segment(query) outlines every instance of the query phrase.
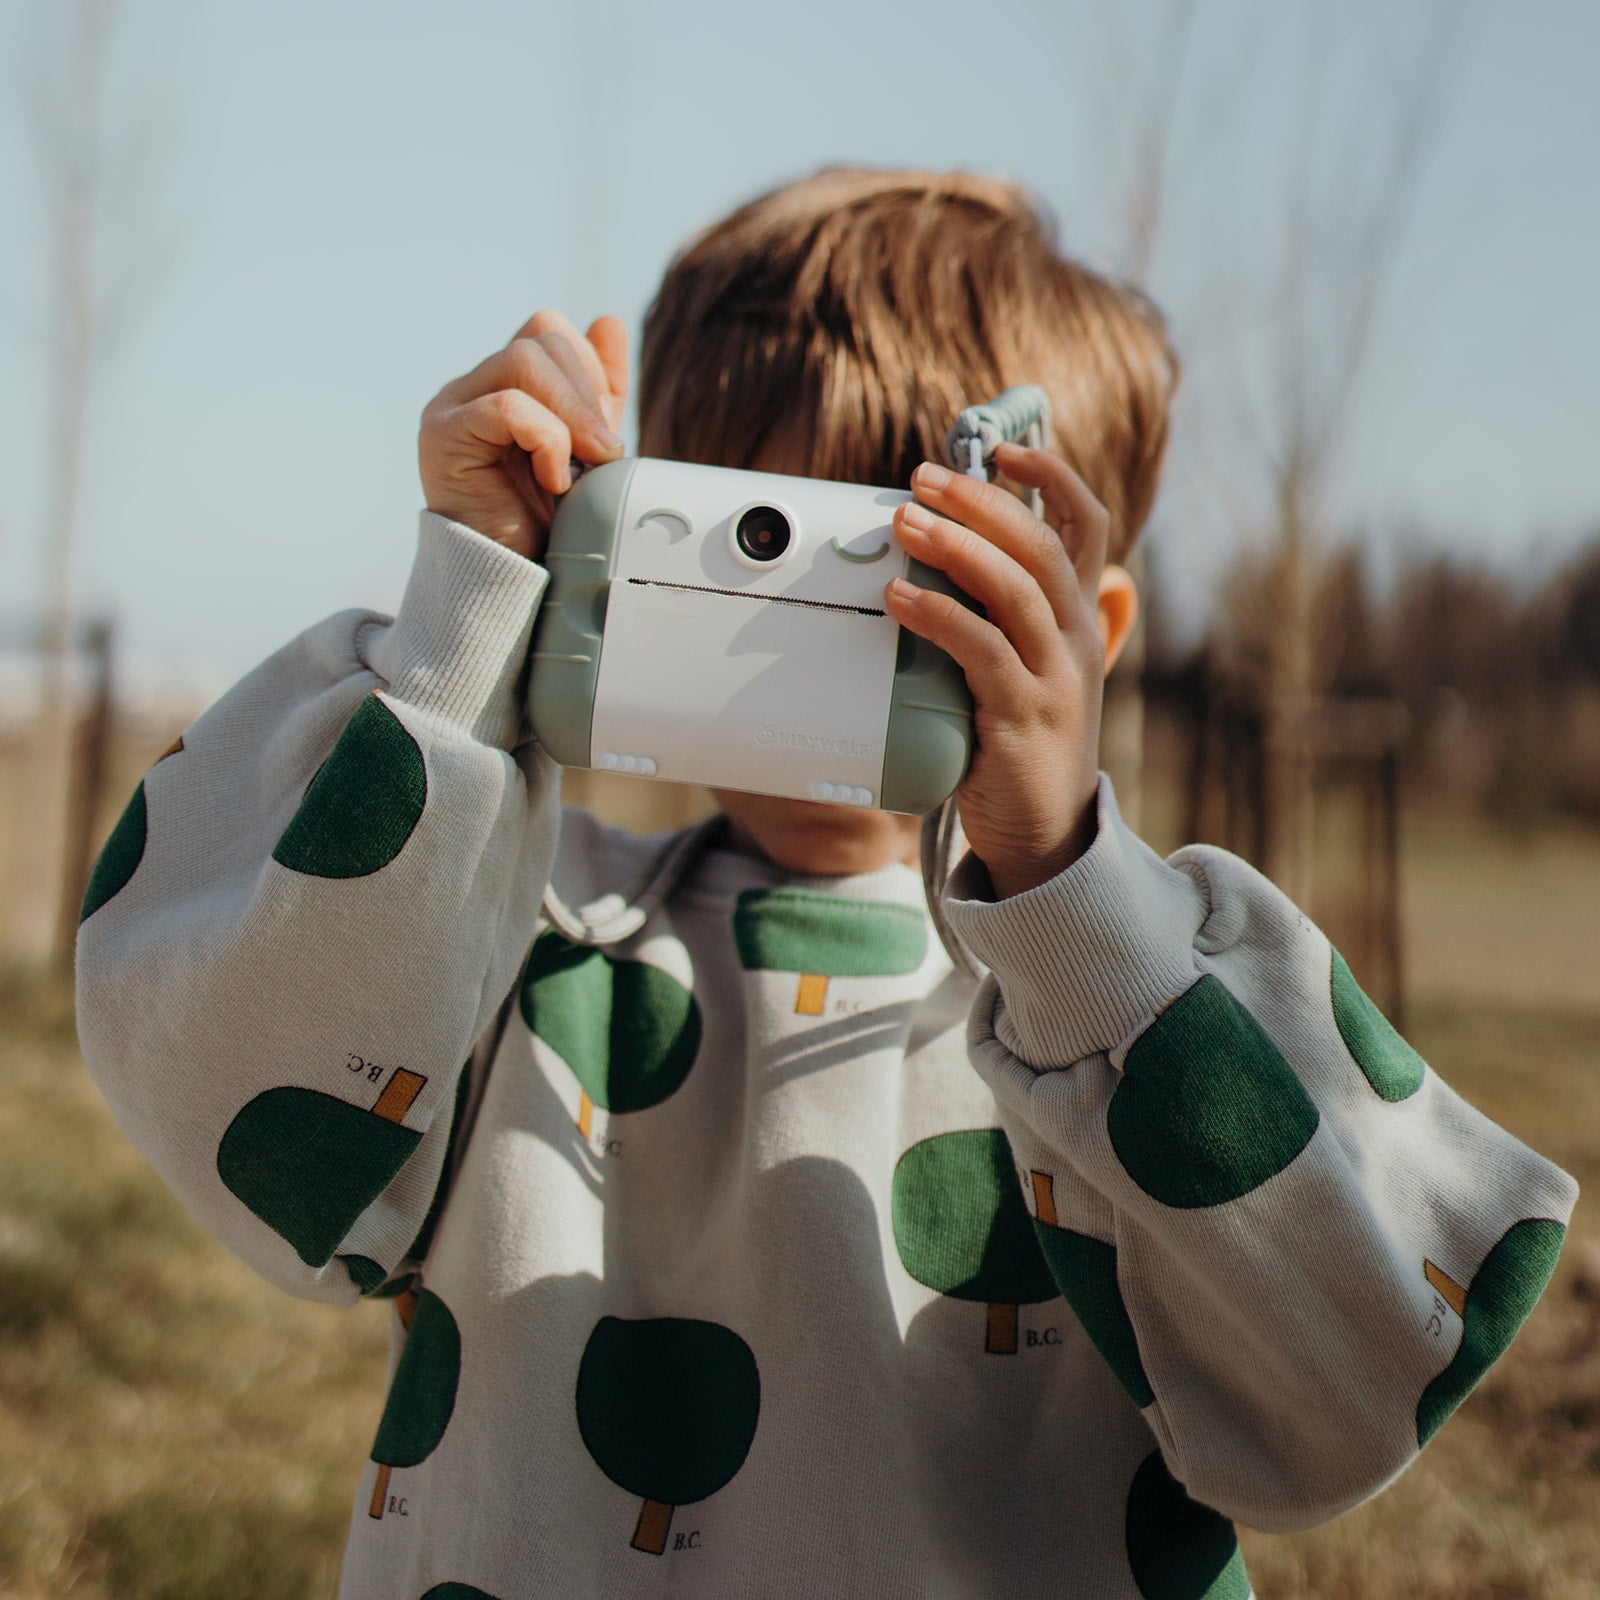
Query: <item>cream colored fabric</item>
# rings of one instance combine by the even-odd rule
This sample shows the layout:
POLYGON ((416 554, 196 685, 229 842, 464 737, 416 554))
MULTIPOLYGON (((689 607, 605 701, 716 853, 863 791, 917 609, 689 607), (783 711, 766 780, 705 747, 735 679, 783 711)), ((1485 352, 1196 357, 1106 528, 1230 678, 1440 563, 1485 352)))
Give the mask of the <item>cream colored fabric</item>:
POLYGON ((1400 1472, 1535 1292, 1576 1194, 1571 1180, 1470 1109, 1386 1032, 1318 931, 1243 863, 1199 848, 1162 863, 1123 828, 1107 785, 1093 850, 1056 881, 998 905, 971 859, 952 878, 945 912, 989 977, 953 972, 908 867, 842 879, 800 879, 702 838, 676 852, 556 810, 558 773, 521 735, 519 680, 544 575, 465 529, 425 516, 418 562, 397 620, 350 612, 313 628, 239 684, 151 771, 98 876, 80 942, 80 1022, 86 1058, 121 1121, 193 1212, 257 1270, 293 1293, 338 1301, 394 1293, 393 1395, 356 1493, 342 1591, 348 1599, 532 1595, 1242 1597, 1247 1590, 1225 1517, 1283 1529, 1337 1515, 1400 1472), (569 934, 615 917, 648 884, 634 933, 593 951, 540 927, 540 899, 551 872, 569 934))

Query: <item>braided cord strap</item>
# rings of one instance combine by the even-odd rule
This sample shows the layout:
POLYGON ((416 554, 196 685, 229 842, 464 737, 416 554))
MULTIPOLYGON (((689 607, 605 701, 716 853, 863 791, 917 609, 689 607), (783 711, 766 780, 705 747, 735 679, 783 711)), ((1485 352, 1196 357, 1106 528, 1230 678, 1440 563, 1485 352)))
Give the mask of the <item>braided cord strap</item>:
MULTIPOLYGON (((1023 385, 1010 388, 985 404, 969 407, 960 413, 946 435, 944 449, 945 462, 955 471, 988 478, 994 448, 1003 441, 1022 444, 1035 448, 1045 448, 1051 429, 1051 408, 1047 393, 1038 385, 1023 385)), ((1029 490, 1026 499, 1035 516, 1042 513, 1042 498, 1037 490, 1029 490)))

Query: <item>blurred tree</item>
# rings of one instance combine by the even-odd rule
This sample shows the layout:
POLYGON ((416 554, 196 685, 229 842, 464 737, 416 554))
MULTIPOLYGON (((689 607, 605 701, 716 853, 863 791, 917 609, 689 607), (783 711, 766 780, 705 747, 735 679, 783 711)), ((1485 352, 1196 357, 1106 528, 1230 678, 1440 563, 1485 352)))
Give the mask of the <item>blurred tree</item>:
MULTIPOLYGON (((42 11, 36 54, 21 89, 31 107, 48 213, 44 234, 52 257, 49 279, 56 291, 47 369, 53 390, 54 416, 43 533, 46 559, 41 631, 44 665, 34 798, 35 858, 53 867, 62 860, 74 737, 73 664, 77 619, 75 575, 94 394, 109 362, 147 308, 166 270, 177 234, 167 179, 174 132, 170 116, 179 99, 147 83, 130 104, 114 95, 113 58, 120 34, 120 0, 67 0, 42 11)), ((57 884, 54 947, 59 956, 70 957, 82 883, 57 884)))
POLYGON ((1383 650, 1392 687, 1416 714, 1420 731, 1426 735, 1442 694, 1459 696, 1476 705, 1495 705, 1508 690, 1518 661, 1518 603, 1507 582, 1483 568, 1448 554, 1429 558, 1403 571, 1388 605, 1383 650))
MULTIPOLYGON (((1142 288, 1148 281, 1170 190, 1177 178, 1179 149, 1193 156, 1193 144, 1184 145, 1176 138, 1184 83, 1192 64, 1194 27, 1200 0, 1164 0, 1156 32, 1157 48, 1147 52, 1133 41, 1126 14, 1113 7, 1096 12, 1102 64, 1099 128, 1106 145, 1117 219, 1117 265, 1130 281, 1142 288)), ((1141 826, 1144 728, 1143 678, 1147 657, 1147 623, 1141 613, 1107 682, 1101 732, 1101 763, 1114 782, 1122 815, 1136 831, 1141 826)), ((1136 546, 1127 563, 1143 594, 1147 577, 1143 551, 1136 546)))
POLYGON ((1313 27, 1283 198, 1283 242, 1274 312, 1266 327, 1263 369, 1268 400, 1257 414, 1270 491, 1270 607, 1260 682, 1266 720, 1267 858, 1258 864, 1301 904, 1312 892, 1313 719, 1318 694, 1338 673, 1319 659, 1319 612, 1341 580, 1329 574, 1328 495, 1340 452, 1358 408, 1383 301, 1390 287, 1406 225, 1443 118, 1470 11, 1434 9, 1408 22, 1409 38, 1373 34, 1364 41, 1372 96, 1364 145, 1342 148, 1331 142, 1323 119, 1335 42, 1313 27))
MULTIPOLYGON (((1218 50, 1220 8, 1197 0, 1155 0, 1139 8, 1079 7, 1098 94, 1093 130, 1103 145, 1114 264, 1170 305, 1200 406, 1186 409, 1174 490, 1183 495, 1191 537, 1199 498, 1211 498, 1230 536, 1256 526, 1277 574, 1256 573, 1249 586, 1272 602, 1240 652, 1251 667, 1267 730, 1270 812, 1264 866, 1301 900, 1310 894, 1311 721, 1318 684, 1350 679, 1353 663, 1320 664, 1317 611, 1340 593, 1356 602, 1355 566, 1329 576, 1329 492, 1341 447, 1356 415, 1382 309, 1477 7, 1436 1, 1379 19, 1326 9, 1295 29, 1265 17, 1248 52, 1218 50), (1283 146, 1270 194, 1245 195, 1232 150, 1266 131, 1283 146), (1355 85, 1367 110, 1352 136, 1333 110, 1355 85)), ((1144 636, 1139 633, 1109 683, 1101 754, 1128 797, 1137 802, 1144 636)))
POLYGON ((1558 577, 1554 585, 1559 631, 1558 671, 1562 677, 1600 683, 1600 536, 1597 536, 1558 577))

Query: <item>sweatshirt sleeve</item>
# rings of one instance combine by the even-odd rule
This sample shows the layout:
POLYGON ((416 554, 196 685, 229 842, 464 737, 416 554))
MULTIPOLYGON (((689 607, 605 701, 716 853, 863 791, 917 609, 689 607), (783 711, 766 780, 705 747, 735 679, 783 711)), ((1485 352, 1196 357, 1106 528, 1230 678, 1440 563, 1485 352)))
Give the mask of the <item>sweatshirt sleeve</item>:
POLYGON ((78 938, 78 1026, 85 1059, 119 1121, 193 1213, 249 1264, 293 1294, 345 1302, 379 1287, 418 1240, 440 1182, 463 1062, 494 1019, 532 938, 556 837, 559 769, 524 737, 519 685, 545 572, 468 529, 424 513, 415 562, 397 618, 347 611, 315 626, 267 660, 202 716, 142 780, 91 876, 78 938))
POLYGON ((1357 1504, 1399 1473, 1506 1347, 1549 1279, 1577 1191, 1573 1180, 1473 1109, 1430 1071, 1365 996, 1328 940, 1267 880, 1225 851, 1194 846, 1163 862, 1125 828, 1102 778, 1098 839, 1087 854, 1053 881, 997 903, 981 864, 969 857, 953 877, 946 906, 957 933, 990 969, 973 1009, 968 1040, 975 1065, 996 1092, 1038 1238, 1061 1291, 1153 1430, 1169 1467, 1194 1498, 1250 1526, 1276 1532, 1318 1524, 1357 1504))

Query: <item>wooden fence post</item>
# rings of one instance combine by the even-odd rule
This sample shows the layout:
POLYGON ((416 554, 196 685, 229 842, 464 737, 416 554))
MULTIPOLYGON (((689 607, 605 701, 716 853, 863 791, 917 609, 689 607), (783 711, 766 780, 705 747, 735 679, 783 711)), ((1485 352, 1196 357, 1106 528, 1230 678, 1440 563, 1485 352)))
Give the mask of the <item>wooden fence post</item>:
POLYGON ((88 880, 97 824, 105 792, 114 719, 112 624, 103 618, 85 626, 80 644, 90 663, 90 690, 87 708, 75 722, 53 952, 56 962, 69 967, 73 959, 79 913, 88 880))

